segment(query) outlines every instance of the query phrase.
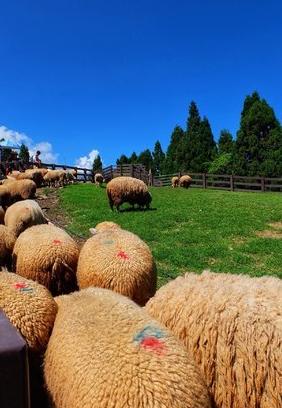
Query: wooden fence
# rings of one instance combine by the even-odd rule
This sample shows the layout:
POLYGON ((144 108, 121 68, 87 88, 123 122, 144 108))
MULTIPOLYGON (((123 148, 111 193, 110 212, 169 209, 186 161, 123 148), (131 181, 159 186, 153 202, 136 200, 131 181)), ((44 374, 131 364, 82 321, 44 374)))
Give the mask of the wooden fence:
POLYGON ((107 183, 109 181, 113 178, 120 176, 128 176, 137 178, 144 181, 147 184, 149 184, 150 179, 148 171, 147 171, 143 165, 139 164, 125 164, 123 165, 109 166, 103 169, 103 176, 107 183))
MULTIPOLYGON (((188 173, 192 178, 192 182, 191 187, 210 189, 216 189, 233 191, 254 192, 266 192, 271 191, 282 192, 282 178, 275 178, 254 176, 254 177, 247 176, 227 175, 221 175, 202 173, 188 173)), ((171 185, 171 178, 175 176, 179 176, 179 172, 174 174, 155 176, 153 180, 153 186, 167 186, 171 185)))

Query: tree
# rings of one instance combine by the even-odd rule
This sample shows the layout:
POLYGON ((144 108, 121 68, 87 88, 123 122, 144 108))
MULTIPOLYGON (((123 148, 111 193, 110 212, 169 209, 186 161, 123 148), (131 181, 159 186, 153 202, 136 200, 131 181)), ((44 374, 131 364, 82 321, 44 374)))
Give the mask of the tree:
POLYGON ((207 171, 210 164, 216 156, 216 146, 208 119, 205 116, 202 121, 199 112, 195 102, 191 102, 189 109, 189 114, 187 122, 187 128, 185 142, 184 141, 185 161, 185 170, 188 170, 196 172, 203 172, 207 171))
POLYGON ((222 153, 222 154, 216 157, 214 161, 210 164, 208 169, 208 173, 215 174, 232 174, 232 153, 222 153))
POLYGON ((94 173, 100 171, 98 172, 102 171, 102 163, 100 155, 96 155, 98 156, 94 159, 93 166, 93 171, 94 173))
POLYGON ((162 149, 161 145, 159 141, 158 140, 155 144, 153 154, 152 152, 153 160, 153 169, 154 173, 158 175, 162 173, 165 158, 165 154, 162 149))
POLYGON ((12 151, 12 149, 10 148, 3 148, 1 156, 1 161, 6 162, 4 161, 9 161, 11 157, 12 151))
POLYGON ((29 151, 26 145, 24 144, 23 143, 20 147, 19 155, 19 159, 23 161, 24 163, 28 163, 30 160, 30 156, 29 151))
POLYGON ((164 166, 164 171, 169 174, 171 173, 175 173, 180 171, 183 164, 183 158, 184 154, 183 150, 183 146, 185 134, 184 130, 180 126, 176 126, 173 131, 171 136, 170 143, 167 150, 164 166))
POLYGON ((234 142, 231 133, 227 130, 225 129, 220 132, 220 135, 218 143, 218 147, 219 153, 220 155, 226 153, 233 153, 234 146, 234 142))
POLYGON ((134 152, 133 152, 129 159, 129 162, 132 164, 136 164, 138 161, 138 157, 136 153, 134 152))
POLYGON ((241 115, 240 128, 237 133, 237 137, 235 145, 235 155, 234 159, 235 165, 235 172, 240 175, 246 175, 253 176, 257 175, 268 176, 277 176, 281 175, 282 149, 282 133, 281 126, 278 121, 273 110, 264 99, 260 99, 259 93, 255 92, 251 95, 246 97, 241 115))
POLYGON ((126 155, 122 154, 118 160, 117 158, 116 164, 118 165, 129 164, 130 162, 129 158, 126 155))
POLYGON ((140 153, 140 154, 138 158, 138 163, 140 163, 144 165, 147 171, 150 169, 152 169, 153 164, 153 160, 152 155, 149 149, 147 149, 140 153))

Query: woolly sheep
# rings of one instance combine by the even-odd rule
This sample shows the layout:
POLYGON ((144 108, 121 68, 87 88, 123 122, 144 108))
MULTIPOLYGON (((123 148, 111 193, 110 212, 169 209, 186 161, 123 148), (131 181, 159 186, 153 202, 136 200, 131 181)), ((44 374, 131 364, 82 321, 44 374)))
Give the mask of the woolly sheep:
POLYGON ((10 205, 11 201, 11 195, 9 190, 7 186, 8 185, 1 185, 0 188, 0 204, 1 206, 4 210, 10 205))
POLYGON ((105 222, 98 223, 95 228, 90 228, 90 230, 91 234, 95 235, 96 234, 103 231, 115 229, 120 229, 121 227, 116 223, 109 221, 103 221, 105 222))
POLYGON ((12 181, 1 187, 6 189, 10 195, 10 204, 11 204, 17 201, 22 200, 34 198, 36 191, 36 185, 34 181, 25 179, 23 180, 18 180, 12 181))
POLYGON ((172 177, 171 182, 171 184, 173 188, 178 187, 179 183, 179 177, 172 177))
POLYGON ((96 175, 95 173, 94 180, 94 181, 97 186, 101 186, 104 180, 103 175, 99 173, 97 173, 96 175))
POLYGON ((118 212, 121 205, 126 202, 132 205, 138 204, 139 207, 144 207, 145 205, 148 209, 152 200, 151 194, 149 193, 148 188, 145 183, 141 180, 131 177, 122 177, 113 178, 107 185, 107 193, 111 209, 113 210, 113 207, 117 207, 118 212))
POLYGON ((130 298, 140 305, 144 305, 154 294, 156 290, 156 283, 157 279, 155 262, 148 246, 137 236, 131 232, 116 228, 102 231, 87 240, 81 250, 78 262, 77 271, 77 276, 78 284, 80 289, 91 286, 95 286, 110 289, 130 298))
POLYGON ((16 235, 11 232, 6 226, 2 225, 0 225, 0 266, 10 266, 11 262, 11 258, 14 246, 17 238, 16 235))
POLYGON ((44 215, 39 205, 36 201, 32 200, 25 200, 16 203, 9 207, 6 212, 4 220, 6 225, 17 237, 25 230, 30 227, 34 225, 41 224, 45 224, 49 222, 44 215))
POLYGON ((63 170, 50 170, 45 174, 44 179, 45 183, 50 187, 56 187, 63 186, 65 182, 66 178, 66 172, 63 170))
POLYGON ((37 187, 41 187, 41 186, 43 183, 43 176, 41 172, 36 169, 29 169, 24 172, 14 175, 13 176, 14 179, 17 180, 25 180, 25 179, 34 181, 37 187))
POLYGON ((206 272, 201 275, 190 274, 180 277, 161 288, 146 306, 147 312, 171 329, 176 336, 183 341, 188 351, 192 353, 196 362, 201 369, 215 402, 217 408, 275 408, 282 407, 282 348, 282 320, 281 316, 282 306, 282 281, 273 277, 253 278, 220 273, 220 274, 206 272))
POLYGON ((104 407, 127 408, 133 407, 137 408, 210 408, 208 392, 197 368, 183 347, 168 330, 151 318, 139 307, 127 298, 105 289, 91 288, 58 298, 58 313, 45 356, 44 372, 47 388, 57 408, 100 408, 104 407))
POLYGON ((76 269, 79 252, 78 246, 75 242, 66 232, 61 229, 49 224, 43 224, 31 227, 24 231, 18 238, 15 245, 13 253, 13 270, 23 277, 35 280, 47 287, 54 296, 60 294, 71 292, 77 288, 76 279, 76 269))
POLYGON ((191 185, 192 181, 192 178, 188 175, 184 175, 180 177, 179 182, 179 186, 182 187, 187 188, 191 185))
POLYGON ((13 273, 0 271, 0 307, 5 313, 9 320, 14 325, 24 338, 32 352, 41 352, 45 350, 52 330, 57 310, 57 305, 48 290, 37 283, 19 276, 13 273))

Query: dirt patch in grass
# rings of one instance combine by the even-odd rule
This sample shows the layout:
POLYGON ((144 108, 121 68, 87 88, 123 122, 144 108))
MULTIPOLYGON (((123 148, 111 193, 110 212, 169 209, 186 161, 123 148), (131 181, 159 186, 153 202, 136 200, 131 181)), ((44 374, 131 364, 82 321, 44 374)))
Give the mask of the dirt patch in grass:
POLYGON ((275 231, 271 230, 263 230, 265 231, 260 231, 256 233, 257 236, 263 238, 278 239, 282 239, 282 232, 275 231))
MULTIPOLYGON (((65 230, 66 230, 70 222, 70 221, 66 214, 60 209, 59 204, 59 198, 58 189, 47 189, 41 188, 43 189, 37 189, 36 200, 40 206, 47 218, 56 226, 65 230)), ((82 246, 86 239, 78 235, 71 233, 68 230, 68 234, 72 236, 75 241, 81 246, 82 246)))
POLYGON ((273 222, 275 223, 270 223, 269 226, 273 228, 278 230, 282 230, 282 222, 273 222))

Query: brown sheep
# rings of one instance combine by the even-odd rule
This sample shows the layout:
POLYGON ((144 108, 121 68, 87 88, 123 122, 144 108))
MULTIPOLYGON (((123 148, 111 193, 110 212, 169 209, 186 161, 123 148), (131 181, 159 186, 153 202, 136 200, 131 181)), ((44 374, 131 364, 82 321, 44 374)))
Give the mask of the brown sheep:
POLYGON ((149 209, 152 198, 147 186, 143 181, 132 177, 118 177, 111 180, 107 185, 107 194, 112 211, 115 206, 119 212, 119 207, 126 202, 134 206, 136 203, 140 208, 145 206, 149 209))
POLYGON ((100 223, 99 223, 94 227, 96 228, 90 228, 90 231, 93 236, 99 232, 100 232, 113 229, 120 229, 121 227, 117 224, 113 222, 109 221, 105 221, 100 223))
POLYGON ((154 298, 150 300, 146 306, 147 312, 164 324, 182 341, 201 369, 217 408, 275 408, 282 407, 282 316, 282 280, 272 277, 253 278, 220 273, 220 274, 206 272, 201 275, 189 274, 178 278, 159 289, 154 298))
POLYGON ((4 224, 4 223, 5 209, 4 211, 3 207, 0 206, 0 224, 4 224))
POLYGON ((7 186, 8 182, 7 184, 3 185, 0 186, 0 204, 1 206, 4 210, 5 211, 11 203, 11 201, 12 201, 10 192, 7 186))
POLYGON ((77 268, 77 278, 80 289, 92 286, 107 288, 129 297, 137 303, 143 305, 153 296, 156 290, 156 283, 157 279, 155 262, 148 246, 139 237, 132 233, 118 228, 101 231, 87 240, 81 250, 77 268))
POLYGON ((18 238, 15 245, 13 253, 13 269, 18 274, 29 279, 35 280, 47 287, 54 296, 65 293, 68 293, 77 289, 76 274, 76 270, 79 253, 78 245, 75 242, 66 232, 61 229, 49 224, 44 224, 31 227, 24 231, 18 238))
POLYGON ((66 178, 66 172, 63 170, 50 170, 45 174, 44 179, 45 183, 50 187, 61 187, 65 184, 66 178))
POLYGON ((11 259, 14 246, 17 238, 16 235, 5 226, 4 225, 0 225, 0 267, 5 266, 10 267, 11 265, 11 259))
POLYGON ((8 183, 1 187, 1 188, 5 188, 7 189, 9 194, 10 194, 10 204, 22 200, 34 198, 36 191, 36 185, 34 181, 25 179, 23 180, 18 180, 12 181, 8 183))
POLYGON ((41 224, 45 224, 49 223, 37 202, 33 200, 25 200, 16 203, 9 207, 6 212, 5 217, 5 224, 13 234, 14 234, 18 237, 24 230, 34 225, 41 224))
POLYGON ((188 188, 191 184, 192 182, 192 178, 188 175, 184 175, 180 177, 179 182, 179 186, 184 188, 188 188))
POLYGON ((172 187, 175 188, 179 186, 179 177, 175 176, 177 177, 172 177, 171 182, 172 187))
POLYGON ((48 290, 32 280, 28 280, 13 273, 0 271, 0 308, 3 310, 10 321, 17 329, 26 341, 31 351, 36 353, 44 351, 47 346, 49 338, 51 334, 57 311, 57 305, 48 290))
POLYGON ((147 315, 144 310, 128 299, 109 290, 96 288, 91 288, 57 298, 58 312, 54 327, 45 356, 44 372, 47 388, 57 408, 167 408, 210 408, 210 401, 206 387, 198 370, 193 361, 183 347, 168 330, 147 315))

